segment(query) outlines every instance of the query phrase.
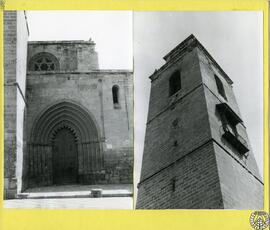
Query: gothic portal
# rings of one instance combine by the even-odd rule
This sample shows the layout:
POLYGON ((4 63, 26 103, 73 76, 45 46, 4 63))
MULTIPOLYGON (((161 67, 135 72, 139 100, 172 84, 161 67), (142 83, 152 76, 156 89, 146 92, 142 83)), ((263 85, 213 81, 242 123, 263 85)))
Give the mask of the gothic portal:
POLYGON ((128 70, 99 69, 98 55, 95 49, 95 44, 92 40, 86 41, 81 40, 65 41, 28 41, 29 34, 25 12, 21 11, 4 11, 5 69, 5 113, 4 184, 4 194, 6 199, 16 197, 28 188, 33 188, 52 185, 79 184, 95 185, 104 184, 132 184, 133 160, 133 73, 128 70))
POLYGON ((42 186, 55 184, 82 183, 87 183, 94 184, 101 180, 103 168, 103 163, 102 146, 96 125, 88 112, 83 108, 74 103, 64 101, 51 106, 45 110, 33 125, 27 151, 29 155, 28 160, 29 169, 28 176, 28 185, 32 187, 36 185, 42 186))

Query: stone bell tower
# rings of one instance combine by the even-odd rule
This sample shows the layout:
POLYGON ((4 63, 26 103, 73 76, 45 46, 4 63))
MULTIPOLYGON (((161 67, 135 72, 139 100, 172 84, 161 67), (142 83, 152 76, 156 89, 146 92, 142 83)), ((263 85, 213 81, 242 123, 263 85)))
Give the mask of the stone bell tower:
POLYGON ((194 36, 192 34, 164 57, 166 63, 150 77, 151 81, 151 91, 140 182, 138 188, 137 209, 263 209, 263 183, 259 174, 257 166, 248 138, 245 126, 242 120, 232 87, 232 81, 207 51, 194 36))

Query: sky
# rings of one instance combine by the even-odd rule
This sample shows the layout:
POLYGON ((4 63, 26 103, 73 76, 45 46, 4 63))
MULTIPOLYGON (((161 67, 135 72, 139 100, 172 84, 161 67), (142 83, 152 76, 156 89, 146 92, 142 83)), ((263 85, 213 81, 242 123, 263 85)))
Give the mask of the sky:
POLYGON ((133 44, 132 15, 132 11, 27 11, 27 19, 30 33, 29 38, 30 41, 62 40, 83 40, 87 41, 91 38, 96 44, 96 50, 99 56, 99 64, 102 69, 133 69, 133 49, 132 51, 133 44))
POLYGON ((135 187, 139 179, 144 140, 150 90, 150 81, 148 77, 165 63, 162 58, 171 50, 191 34, 194 34, 197 38, 234 82, 234 90, 243 120, 246 127, 254 154, 258 164, 261 175, 263 174, 263 70, 262 60, 263 48, 262 37, 263 33, 262 13, 253 11, 225 12, 135 12, 133 15, 131 11, 27 11, 27 17, 30 33, 29 41, 44 40, 87 40, 92 39, 96 44, 96 50, 99 55, 100 69, 133 69, 134 62, 134 94, 135 112, 134 116, 135 128, 135 172, 135 187))
POLYGON ((148 104, 150 92, 150 81, 148 78, 154 71, 162 66, 166 62, 162 59, 166 54, 191 34, 197 38, 232 80, 234 82, 233 87, 240 110, 241 115, 247 130, 251 144, 259 169, 261 175, 263 176, 263 74, 263 33, 262 14, 259 12, 242 12, 134 12, 134 72, 135 94, 135 183, 138 183, 141 165, 146 122, 148 109, 148 104))

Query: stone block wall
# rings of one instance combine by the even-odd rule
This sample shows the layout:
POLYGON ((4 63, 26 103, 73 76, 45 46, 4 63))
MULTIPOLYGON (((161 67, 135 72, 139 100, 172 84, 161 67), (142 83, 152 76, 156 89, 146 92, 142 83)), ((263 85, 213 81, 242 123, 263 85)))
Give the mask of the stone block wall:
MULTIPOLYGON (((4 116, 5 122, 4 129, 4 194, 6 199, 14 197, 29 186, 29 170, 32 166, 29 162, 29 150, 28 146, 34 123, 47 108, 61 101, 70 101, 83 107, 88 110, 96 125, 99 133, 100 143, 94 143, 102 148, 103 170, 98 173, 100 183, 132 183, 133 161, 133 80, 131 71, 121 70, 99 70, 98 60, 94 41, 58 41, 28 42, 28 28, 26 16, 24 11, 4 11, 4 69, 5 79, 4 83, 5 91, 4 116), (28 77, 26 77, 27 68, 33 57, 44 52, 53 55, 59 64, 60 69, 53 71, 28 72, 28 77), (112 92, 112 86, 116 84, 119 88, 119 102, 117 106, 113 105, 112 92)), ((39 183, 45 186, 48 175, 46 174, 39 183)), ((43 146, 46 151, 50 151, 48 146, 43 146)), ((37 167, 41 166, 43 162, 37 162, 37 167)), ((35 156, 36 161, 39 156, 35 156)))
POLYGON ((150 105, 148 115, 148 122, 156 117, 156 116, 173 103, 173 101, 176 101, 186 95, 197 86, 202 83, 201 75, 200 74, 199 61, 197 55, 197 49, 193 49, 184 55, 180 57, 175 60, 168 62, 155 74, 155 72, 150 78, 152 79, 151 86, 152 84, 150 95, 149 103, 150 105), (180 70, 181 74, 181 89, 176 95, 169 97, 169 79, 176 70, 180 70))
POLYGON ((27 135, 29 140, 33 123, 38 116, 47 108, 51 105, 63 100, 69 100, 77 103, 88 109, 95 119, 102 137, 106 137, 107 148, 118 148, 131 147, 133 131, 133 121, 132 109, 133 105, 132 94, 132 75, 130 72, 122 71, 92 71, 94 72, 78 73, 63 72, 59 73, 32 73, 27 75, 27 101, 29 104, 27 112, 27 135), (120 90, 120 108, 114 108, 112 97, 112 86, 118 83, 120 90))
POLYGON ((253 152, 249 141, 248 136, 244 122, 236 125, 237 133, 245 140, 248 145, 249 150, 246 154, 242 154, 230 143, 222 137, 222 124, 220 112, 217 110, 216 105, 222 103, 227 103, 233 111, 241 117, 238 105, 232 87, 225 79, 222 74, 204 54, 199 50, 199 55, 202 77, 204 84, 204 89, 209 117, 209 122, 211 130, 211 135, 214 141, 214 144, 221 187, 224 204, 224 208, 233 209, 263 209, 263 184, 253 152), (214 74, 218 76, 224 87, 226 95, 226 99, 223 98, 218 92, 216 83, 214 78, 214 74))
POLYGON ((44 110, 52 105, 62 101, 67 100, 82 106, 88 110, 94 119, 96 125, 102 141, 101 145, 103 150, 104 164, 104 172, 103 176, 98 183, 112 183, 117 184, 132 183, 133 179, 132 173, 133 169, 133 94, 133 86, 132 73, 127 71, 100 70, 100 71, 83 72, 79 73, 64 71, 56 73, 50 73, 30 72, 27 77, 27 99, 29 106, 27 113, 26 123, 27 131, 27 140, 29 142, 34 123, 38 117, 42 114, 44 110), (112 87, 117 84, 119 87, 119 106, 115 108, 112 99, 112 87))
POLYGON ((141 173, 141 180, 145 179, 191 151, 195 147, 200 145, 210 138, 210 132, 207 112, 200 72, 199 64, 196 54, 198 50, 195 49, 183 58, 174 63, 173 67, 169 67, 160 74, 158 78, 152 81, 152 85, 150 97, 150 102, 147 127, 146 131, 143 161, 143 165, 141 173), (169 78, 176 68, 181 69, 181 90, 175 95, 169 97, 169 78))
POLYGON ((227 209, 254 209, 259 210, 263 209, 264 197, 263 193, 264 193, 263 183, 258 179, 253 176, 247 168, 243 167, 240 163, 232 158, 221 146, 214 142, 214 148, 216 156, 217 161, 217 165, 220 183, 224 208, 227 209))
POLYGON ((18 191, 20 191, 22 187, 21 180, 22 175, 23 135, 23 124, 25 105, 24 97, 26 76, 27 43, 28 35, 27 23, 24 11, 5 11, 4 14, 4 89, 4 121, 5 123, 4 130, 4 194, 5 198, 14 198, 18 191))
POLYGON ((16 56, 17 48, 16 50, 17 34, 17 15, 15 11, 5 11, 4 14, 4 77, 5 75, 4 84, 5 89, 4 92, 4 119, 5 123, 4 128, 4 194, 5 198, 10 198, 14 197, 17 189, 16 182, 16 117, 16 93, 17 91, 14 82, 16 82, 16 56))
POLYGON ((193 35, 191 36, 164 57, 167 62, 149 78, 152 80, 148 117, 140 182, 138 188, 137 209, 192 209, 224 208, 231 209, 263 209, 263 186, 248 138, 244 124, 240 122, 236 125, 237 135, 241 135, 248 144, 249 150, 247 154, 240 154, 233 144, 225 140, 221 132, 223 122, 220 113, 217 109, 217 104, 226 103, 229 108, 236 116, 241 117, 239 110, 232 88, 230 79, 193 35), (173 95, 169 97, 169 78, 177 68, 181 72, 181 89, 173 95), (218 76, 225 90, 226 98, 219 94, 214 75, 218 76))
POLYGON ((137 203, 136 208, 139 209, 220 209, 224 208, 219 180, 216 160, 213 143, 209 141, 175 162, 165 168, 143 182, 139 187, 137 203))
POLYGON ((76 40, 74 41, 30 41, 28 44, 28 56, 27 60, 29 64, 29 62, 35 55, 43 52, 47 52, 55 56, 59 62, 60 66, 60 71, 86 71, 95 70, 99 69, 98 58, 97 52, 95 50, 95 43, 92 41, 86 41, 76 40))

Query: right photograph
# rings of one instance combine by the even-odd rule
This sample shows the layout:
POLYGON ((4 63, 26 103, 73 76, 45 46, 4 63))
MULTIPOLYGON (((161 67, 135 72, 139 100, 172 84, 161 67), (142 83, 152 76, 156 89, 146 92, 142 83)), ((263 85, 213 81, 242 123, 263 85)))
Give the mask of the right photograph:
POLYGON ((134 182, 136 187, 135 192, 135 209, 144 209, 263 209, 264 194, 263 171, 263 13, 255 11, 222 11, 218 12, 134 12, 134 81, 135 157, 134 182))

